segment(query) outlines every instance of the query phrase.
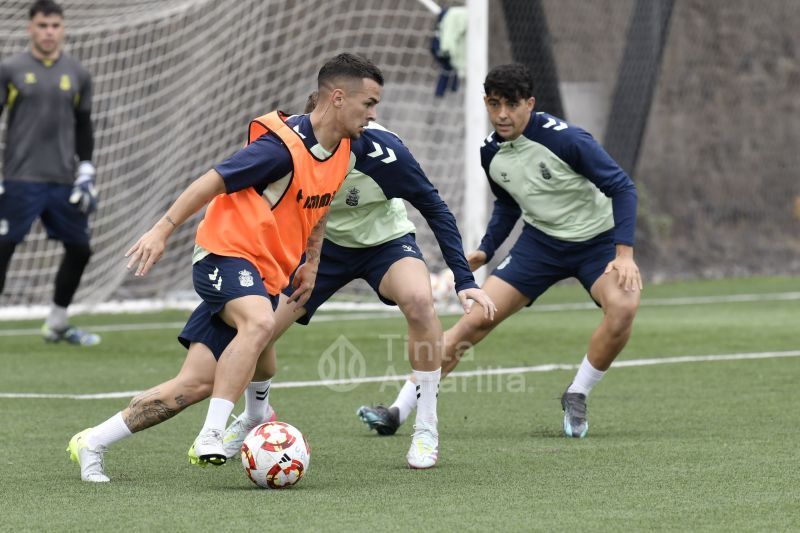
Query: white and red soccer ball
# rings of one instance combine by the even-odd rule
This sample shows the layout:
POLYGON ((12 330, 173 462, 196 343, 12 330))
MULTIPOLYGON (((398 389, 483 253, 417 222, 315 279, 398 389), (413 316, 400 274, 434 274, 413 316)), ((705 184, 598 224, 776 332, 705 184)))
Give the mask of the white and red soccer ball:
POLYGON ((310 449, 301 432, 292 425, 282 422, 267 422, 256 427, 249 433, 243 442, 241 453, 241 458, 246 474, 259 487, 276 489, 288 487, 297 483, 308 470, 310 462, 310 449))

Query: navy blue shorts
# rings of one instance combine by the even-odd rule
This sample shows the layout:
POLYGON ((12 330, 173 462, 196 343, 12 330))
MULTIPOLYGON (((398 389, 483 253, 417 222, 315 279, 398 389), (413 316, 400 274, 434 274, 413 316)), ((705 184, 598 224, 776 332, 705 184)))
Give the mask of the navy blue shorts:
POLYGON ((210 254, 193 265, 193 282, 196 293, 209 305, 212 314, 219 313, 227 302, 240 297, 254 295, 270 298, 259 272, 252 263, 244 258, 228 257, 210 254))
MULTIPOLYGON (((210 349, 217 361, 225 349, 237 333, 236 329, 230 326, 221 319, 218 314, 211 311, 211 306, 205 302, 201 302, 199 306, 194 310, 178 337, 179 342, 188 349, 191 343, 198 342, 204 344, 210 349)), ((277 307, 279 299, 277 296, 269 296, 274 311, 277 307)))
POLYGON ((603 273, 608 264, 617 254, 612 230, 606 231, 587 241, 581 242, 569 242, 553 238, 525 223, 521 235, 510 251, 508 255, 495 269, 492 274, 507 282, 533 302, 550 287, 561 280, 573 277, 578 279, 588 293, 593 284, 603 273))
MULTIPOLYGON (((320 263, 313 291, 309 300, 305 305, 306 314, 295 322, 307 325, 318 308, 340 289, 355 279, 364 279, 376 293, 381 301, 389 305, 396 305, 396 303, 381 296, 379 292, 379 286, 385 274, 394 263, 405 257, 413 257, 424 261, 424 257, 416 242, 413 234, 407 234, 382 244, 366 248, 350 248, 337 245, 327 239, 323 241, 320 263)), ((291 284, 283 291, 289 297, 293 291, 291 284)))
POLYGON ((88 245, 90 240, 88 216, 80 212, 75 205, 69 203, 69 197, 72 189, 71 185, 48 183, 34 183, 10 180, 4 182, 5 193, 0 196, 0 242, 19 243, 23 241, 37 217, 41 219, 49 238, 68 244, 88 245))

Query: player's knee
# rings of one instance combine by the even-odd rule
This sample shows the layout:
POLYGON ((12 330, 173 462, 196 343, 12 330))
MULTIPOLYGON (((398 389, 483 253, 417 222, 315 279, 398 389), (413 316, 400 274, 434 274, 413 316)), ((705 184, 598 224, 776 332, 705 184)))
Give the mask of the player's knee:
POLYGON ((607 316, 616 329, 628 329, 634 321, 639 304, 638 298, 619 297, 611 299, 607 306, 606 313, 607 316))
POLYGON ((263 314, 259 316, 252 316, 247 318, 239 328, 239 333, 247 336, 254 343, 259 346, 265 347, 272 337, 275 329, 275 321, 272 315, 263 314))
POLYGON ((476 344, 490 333, 496 324, 494 322, 483 316, 482 310, 478 305, 470 313, 463 316, 452 330, 452 341, 466 347, 470 347, 476 344))
POLYGON ((407 320, 411 323, 427 324, 436 319, 436 314, 431 294, 427 294, 424 292, 414 292, 401 304, 401 308, 407 320))

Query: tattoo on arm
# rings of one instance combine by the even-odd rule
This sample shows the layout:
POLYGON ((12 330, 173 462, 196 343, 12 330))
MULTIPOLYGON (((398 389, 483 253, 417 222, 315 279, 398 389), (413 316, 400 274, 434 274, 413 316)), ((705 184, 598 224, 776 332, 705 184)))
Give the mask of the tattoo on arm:
MULTIPOLYGON (((158 389, 152 389, 133 398, 128 407, 128 414, 125 422, 131 432, 135 432, 143 430, 158 424, 172 417, 182 409, 182 405, 178 403, 179 409, 172 408, 165 403, 159 398, 160 392, 158 389)), ((182 396, 178 396, 184 403, 186 403, 182 396)))
POLYGON ((308 237, 306 249, 306 261, 314 263, 319 261, 321 248, 328 216, 327 214, 321 218, 308 237))

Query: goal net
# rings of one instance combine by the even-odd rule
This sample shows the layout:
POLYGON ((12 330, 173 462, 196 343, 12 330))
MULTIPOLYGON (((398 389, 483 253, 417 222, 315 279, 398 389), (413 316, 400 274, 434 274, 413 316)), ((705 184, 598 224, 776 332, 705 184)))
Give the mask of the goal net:
MULTIPOLYGON (((785 117, 797 116, 796 28, 800 22, 800 4, 794 0, 709 2, 672 0, 488 0, 488 66, 519 60, 530 67, 535 77, 536 110, 560 116, 592 133, 634 178, 639 194, 636 256, 647 280, 800 273, 800 197, 798 127, 785 117)), ((313 87, 320 62, 344 50, 362 54, 377 62, 387 78, 378 121, 402 137, 455 214, 463 233, 478 210, 462 207, 487 201, 466 191, 465 134, 465 89, 435 97, 440 70, 429 51, 436 21, 428 0, 65 0, 68 48, 95 76, 94 114, 100 207, 92 218, 94 254, 75 301, 89 307, 105 302, 196 299, 190 281, 190 260, 197 215, 175 233, 165 256, 146 278, 134 279, 126 269, 123 254, 191 181, 242 145, 248 120, 274 108, 298 113, 313 87)), ((0 303, 0 318, 9 316, 7 310, 47 305, 62 251, 37 225, 14 255, 0 303)), ((0 0, 0 58, 27 47, 27 0, 0 0)), ((432 272, 445 268, 435 240, 416 210, 408 209, 432 272)), ((336 298, 373 304, 376 300, 364 283, 354 283, 336 298)), ((462 6, 485 0, 438 0, 440 7, 462 6)), ((503 259, 513 234, 489 266, 503 259)))
MULTIPOLYGON (((384 72, 386 82, 377 120, 401 136, 452 209, 460 205, 463 143, 462 93, 451 93, 440 99, 434 96, 439 71, 428 49, 437 18, 418 0, 322 0, 289 2, 282 0, 75 0, 65 3, 66 51, 79 58, 94 76, 95 163, 98 171, 99 208, 92 218, 94 253, 74 302, 91 306, 109 300, 167 299, 195 299, 190 276, 194 232, 200 216, 191 219, 172 236, 164 259, 144 278, 133 278, 125 267, 124 252, 157 220, 187 184, 243 145, 248 120, 273 109, 301 113, 307 95, 316 87, 316 74, 323 61, 344 50, 372 59, 384 72)), ((38 221, 12 259, 0 306, 31 306, 48 304, 52 296, 52 284, 63 251, 59 243, 48 240, 38 221)), ((28 41, 26 32, 28 0, 0 1, 0 58, 25 49, 28 41)), ((408 209, 418 228, 418 238, 432 269, 442 268, 441 254, 423 219, 412 209, 408 209)), ((343 293, 358 299, 366 286, 355 284, 343 293)))

